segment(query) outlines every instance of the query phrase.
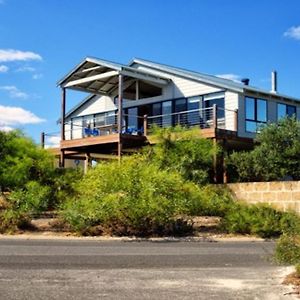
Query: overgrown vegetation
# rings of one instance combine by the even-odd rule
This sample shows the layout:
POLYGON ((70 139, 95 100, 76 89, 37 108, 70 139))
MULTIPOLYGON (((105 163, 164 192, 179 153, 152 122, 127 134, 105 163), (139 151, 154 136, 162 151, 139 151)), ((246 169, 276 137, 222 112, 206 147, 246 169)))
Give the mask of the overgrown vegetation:
POLYGON ((213 170, 213 161, 214 155, 218 153, 220 149, 214 146, 211 140, 207 139, 201 138, 199 128, 190 129, 188 130, 179 126, 172 128, 154 128, 153 132, 154 138, 158 143, 153 147, 147 148, 145 152, 148 157, 149 162, 156 164, 161 169, 178 172, 186 180, 192 181, 201 185, 212 182, 213 170))
POLYGON ((235 233, 256 235, 264 238, 277 237, 283 234, 295 234, 300 233, 300 218, 295 214, 291 212, 284 212, 278 211, 265 204, 257 205, 249 205, 241 203, 236 203, 232 205, 222 220, 222 227, 230 233, 235 233))
MULTIPOLYGON (((30 221, 31 217, 45 210, 58 209, 61 217, 72 230, 84 234, 100 234, 104 233, 133 235, 143 235, 186 234, 192 230, 190 221, 193 216, 216 216, 221 218, 220 230, 231 233, 252 234, 264 237, 284 236, 285 240, 278 245, 285 245, 289 235, 296 236, 300 233, 299 217, 291 213, 279 212, 269 206, 261 205, 247 205, 234 201, 230 193, 223 188, 207 184, 211 179, 213 156, 221 150, 214 147, 210 141, 200 138, 198 131, 177 128, 156 130, 156 137, 159 143, 140 154, 124 158, 121 164, 114 162, 99 163, 97 167, 91 170, 83 177, 81 170, 63 170, 53 168, 53 158, 44 150, 40 149, 20 132, 0 133, 1 144, 0 149, 1 160, 0 165, 1 190, 5 195, 5 203, 0 210, 0 231, 13 231, 30 221)), ((264 141, 269 134, 262 130, 261 147, 267 147, 264 141)), ((293 170, 293 176, 297 175, 295 163, 288 163, 289 170, 293 170)), ((298 153, 296 142, 292 147, 290 158, 298 153)), ((281 126, 296 126, 291 119, 281 126)), ((245 168, 251 173, 252 162, 245 168)), ((281 176, 287 172, 282 170, 281 176)), ((293 142, 287 138, 287 143, 293 142)))
POLYGON ((73 186, 72 182, 81 177, 83 173, 79 170, 62 170, 54 168, 54 157, 47 151, 37 146, 32 140, 27 137, 20 131, 4 132, 0 131, 0 194, 2 201, 5 200, 5 208, 0 211, 0 232, 10 231, 14 231, 30 221, 31 217, 38 214, 42 211, 55 208, 57 204, 62 202, 73 193, 73 186))
POLYGON ((278 262, 288 264, 299 264, 300 260, 300 237, 299 233, 297 234, 285 234, 281 236, 277 243, 275 252, 275 256, 278 262))
POLYGON ((236 181, 266 181, 286 179, 300 180, 300 122, 293 118, 285 118, 276 123, 269 124, 261 129, 261 133, 257 135, 255 150, 248 152, 236 152, 231 155, 229 159, 229 168, 234 170, 234 174, 230 174, 235 178, 236 181))
POLYGON ((185 216, 203 214, 208 208, 208 200, 206 195, 196 184, 184 181, 178 173, 159 169, 157 165, 149 163, 143 156, 139 155, 123 159, 121 165, 117 162, 102 163, 88 173, 78 185, 76 197, 72 198, 65 202, 62 208, 62 215, 74 230, 86 233, 94 226, 101 225, 101 230, 110 231, 116 234, 134 234, 141 235, 158 234, 179 233, 183 228, 188 230, 183 221, 185 216))

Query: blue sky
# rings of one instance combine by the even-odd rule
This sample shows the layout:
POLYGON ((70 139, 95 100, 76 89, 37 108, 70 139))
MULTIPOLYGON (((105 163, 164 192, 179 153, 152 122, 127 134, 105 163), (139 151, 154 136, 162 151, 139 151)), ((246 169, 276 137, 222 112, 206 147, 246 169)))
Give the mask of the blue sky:
MULTIPOLYGON (((21 128, 38 142, 41 131, 54 132, 59 130, 56 123, 60 113, 60 92, 55 83, 67 73, 86 56, 92 56, 127 64, 134 56, 214 75, 224 75, 229 78, 237 79, 248 77, 252 85, 270 90, 270 72, 275 68, 278 72, 278 90, 282 93, 300 98, 300 1, 287 0, 283 1, 261 0, 244 1, 226 0, 116 0, 112 1, 96 0, 50 0, 0 0, 0 128, 7 130, 11 128, 21 128)), ((68 97, 68 109, 79 100, 68 97)))

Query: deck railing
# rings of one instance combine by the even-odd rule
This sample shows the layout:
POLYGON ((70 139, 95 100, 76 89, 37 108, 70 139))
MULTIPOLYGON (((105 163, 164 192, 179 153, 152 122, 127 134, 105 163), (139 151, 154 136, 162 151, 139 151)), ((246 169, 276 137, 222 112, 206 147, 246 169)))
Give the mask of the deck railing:
MULTIPOLYGON (((122 133, 136 135, 148 135, 154 127, 172 127, 178 125, 188 128, 193 127, 197 127, 202 129, 211 128, 225 129, 228 130, 237 131, 237 111, 228 109, 218 108, 216 105, 209 108, 197 109, 153 116, 140 116, 123 114, 122 133)), ((68 140, 78 139, 95 136, 109 135, 118 133, 118 126, 117 124, 118 114, 110 114, 104 116, 87 119, 83 122, 74 120, 65 123, 65 139, 68 140)), ((42 134, 41 139, 41 144, 48 147, 54 144, 57 145, 60 138, 59 132, 54 134, 42 134)))

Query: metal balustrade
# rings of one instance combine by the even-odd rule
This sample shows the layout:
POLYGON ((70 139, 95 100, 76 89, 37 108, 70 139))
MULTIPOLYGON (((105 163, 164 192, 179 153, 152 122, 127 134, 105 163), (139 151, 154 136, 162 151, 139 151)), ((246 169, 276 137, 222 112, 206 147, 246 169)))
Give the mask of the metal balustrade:
MULTIPOLYGON (((197 127, 201 129, 214 128, 237 131, 237 110, 232 110, 215 107, 197 109, 153 116, 139 116, 127 114, 122 114, 123 118, 122 123, 122 134, 141 135, 148 135, 153 127, 172 127, 177 125, 188 128, 197 127), (132 125, 132 120, 135 120, 136 126, 132 125)), ((117 113, 83 119, 83 121, 73 120, 65 123, 65 140, 81 139, 88 137, 116 134, 118 133, 118 115, 117 113)), ((41 135, 41 144, 48 148, 52 145, 58 146, 60 138, 60 134, 58 133, 41 135)))

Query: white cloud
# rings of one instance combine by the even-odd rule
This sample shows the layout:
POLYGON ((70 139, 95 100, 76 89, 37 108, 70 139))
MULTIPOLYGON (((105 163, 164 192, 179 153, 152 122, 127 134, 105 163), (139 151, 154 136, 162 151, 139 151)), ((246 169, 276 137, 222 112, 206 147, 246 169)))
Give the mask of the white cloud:
POLYGON ((290 27, 285 33, 284 31, 284 36, 290 38, 297 40, 300 40, 300 26, 294 26, 290 27))
POLYGON ((12 127, 0 124, 0 131, 8 132, 13 130, 13 128, 12 127))
POLYGON ((60 145, 60 137, 58 136, 51 136, 46 139, 46 143, 45 148, 58 148, 60 145))
POLYGON ((7 128, 13 126, 29 124, 35 124, 40 123, 45 121, 46 120, 40 118, 33 113, 20 107, 4 106, 0 105, 0 126, 3 128, 7 128))
POLYGON ((36 80, 38 79, 41 79, 43 76, 43 74, 39 73, 37 74, 35 74, 31 77, 36 80))
POLYGON ((0 65, 0 73, 5 73, 10 69, 8 67, 4 65, 0 65))
POLYGON ((18 72, 35 72, 36 70, 35 68, 28 66, 24 66, 19 68, 15 71, 18 72))
POLYGON ((21 91, 15 86, 0 86, 0 90, 3 90, 8 92, 9 93, 9 97, 12 98, 17 98, 26 99, 30 96, 26 93, 21 91))
POLYGON ((19 61, 37 60, 41 62, 42 58, 39 54, 32 52, 28 51, 24 51, 12 49, 0 49, 0 62, 19 61))
POLYGON ((240 82, 241 78, 239 75, 228 73, 230 74, 223 74, 215 75, 215 76, 226 79, 231 80, 236 82, 240 82))

